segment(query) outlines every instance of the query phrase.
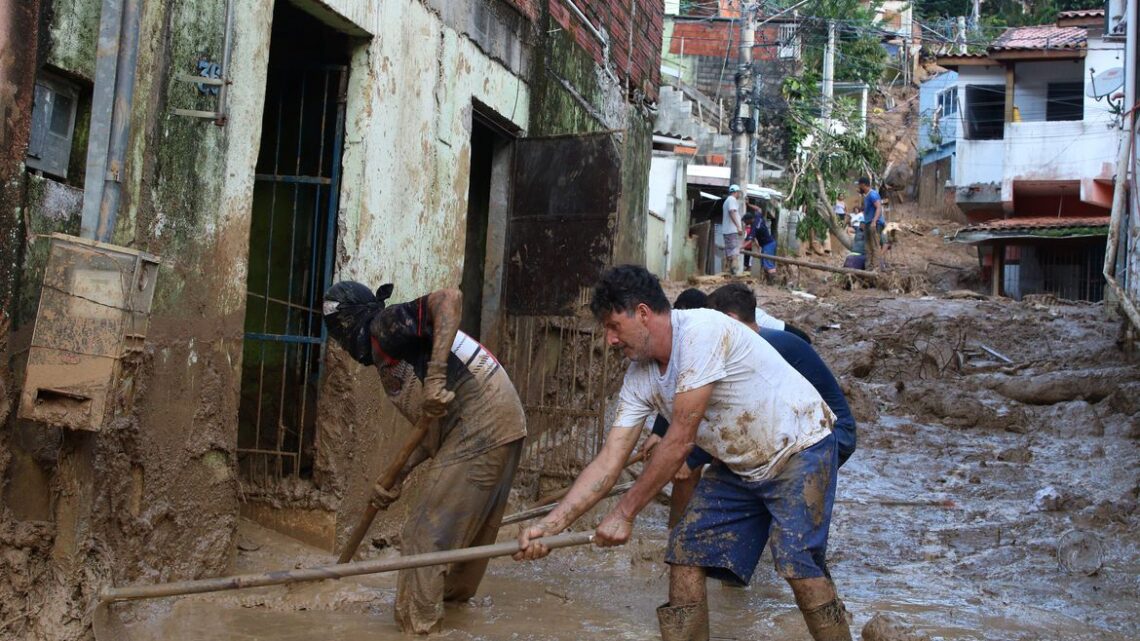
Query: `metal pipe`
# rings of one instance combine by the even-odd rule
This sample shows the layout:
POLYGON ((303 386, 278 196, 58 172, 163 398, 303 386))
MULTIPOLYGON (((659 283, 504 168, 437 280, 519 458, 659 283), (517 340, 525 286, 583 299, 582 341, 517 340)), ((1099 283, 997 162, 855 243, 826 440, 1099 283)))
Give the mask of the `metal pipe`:
POLYGON ((222 57, 222 82, 220 86, 218 99, 217 116, 214 123, 218 126, 224 126, 228 118, 228 88, 231 83, 230 67, 233 25, 233 0, 226 0, 225 11, 225 27, 222 57))
POLYGON ((100 22, 92 100, 92 109, 87 154, 83 204, 81 218, 81 237, 95 240, 104 185, 110 132, 110 120, 114 104, 117 63, 122 23, 122 0, 103 0, 100 12, 100 22))
POLYGON ((582 10, 577 6, 573 0, 563 0, 563 3, 568 6, 575 15, 585 24, 588 29, 601 43, 608 51, 609 41, 608 35, 602 30, 594 26, 582 10))
POLYGON ((1121 307, 1134 327, 1140 328, 1140 312, 1125 290, 1118 283, 1115 276, 1115 265, 1120 236, 1121 220, 1127 213, 1124 208, 1126 185, 1128 181, 1133 140, 1136 134, 1136 122, 1134 112, 1130 110, 1125 117, 1124 139, 1118 159, 1110 222, 1106 245, 1105 260, 1102 272, 1108 285, 1119 301, 1121 307))
MULTIPOLYGON (((313 581, 387 572, 412 568, 472 561, 510 555, 520 550, 515 540, 496 544, 383 559, 371 560, 337 565, 204 579, 106 589, 99 597, 102 602, 146 599, 313 581)), ((589 531, 545 537, 541 540, 548 549, 555 549, 586 544, 593 541, 594 533, 589 531)))
POLYGON ((139 18, 140 0, 125 0, 122 13, 122 22, 115 80, 114 99, 106 169, 95 235, 96 240, 108 242, 114 229, 121 200, 123 175, 127 147, 129 143, 139 39, 139 18))

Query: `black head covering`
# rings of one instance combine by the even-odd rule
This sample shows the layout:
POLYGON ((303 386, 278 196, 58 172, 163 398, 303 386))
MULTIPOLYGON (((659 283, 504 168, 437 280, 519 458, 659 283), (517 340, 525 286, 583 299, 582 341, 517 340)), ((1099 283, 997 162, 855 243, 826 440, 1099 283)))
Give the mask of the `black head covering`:
POLYGON ((365 365, 373 365, 373 356, 370 337, 370 327, 373 320, 385 306, 385 300, 390 296, 393 289, 393 284, 386 284, 380 287, 374 295, 364 284, 352 281, 340 281, 331 286, 325 293, 323 307, 324 319, 330 336, 340 344, 355 360, 365 365))

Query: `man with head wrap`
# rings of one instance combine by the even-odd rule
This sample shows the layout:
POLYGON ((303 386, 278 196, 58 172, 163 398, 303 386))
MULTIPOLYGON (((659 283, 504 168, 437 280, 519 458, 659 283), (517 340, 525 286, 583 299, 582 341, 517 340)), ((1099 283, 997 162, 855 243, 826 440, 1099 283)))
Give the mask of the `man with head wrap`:
MULTIPOLYGON (((407 555, 494 543, 526 435, 524 413, 515 388, 496 358, 473 338, 458 330, 463 295, 455 289, 440 290, 406 303, 385 306, 394 286, 385 284, 374 295, 367 286, 348 280, 333 285, 325 294, 323 315, 331 337, 361 364, 376 366, 386 393, 400 412, 414 424, 424 415, 438 419, 401 473, 400 483, 417 464, 431 457, 432 466, 422 485, 420 504, 403 528, 401 552, 407 555)), ((473 597, 486 568, 487 560, 406 570, 399 572, 395 618, 405 632, 424 634, 440 630, 444 601, 459 601, 473 597)), ((372 501, 383 510, 399 497, 399 481, 392 491, 373 496, 372 501)))

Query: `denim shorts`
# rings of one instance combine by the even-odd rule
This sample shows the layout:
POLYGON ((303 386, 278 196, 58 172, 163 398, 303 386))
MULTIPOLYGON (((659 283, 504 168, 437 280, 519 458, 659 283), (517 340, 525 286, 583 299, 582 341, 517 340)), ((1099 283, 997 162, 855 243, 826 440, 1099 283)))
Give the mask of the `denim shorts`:
POLYGON ((770 540, 776 572, 787 580, 827 576, 826 551, 835 492, 838 457, 835 436, 830 434, 819 442, 791 457, 776 477, 765 481, 749 482, 731 472, 719 461, 707 469, 678 525, 671 531, 665 559, 667 563, 705 568, 710 577, 745 584, 749 582, 766 543, 770 540))

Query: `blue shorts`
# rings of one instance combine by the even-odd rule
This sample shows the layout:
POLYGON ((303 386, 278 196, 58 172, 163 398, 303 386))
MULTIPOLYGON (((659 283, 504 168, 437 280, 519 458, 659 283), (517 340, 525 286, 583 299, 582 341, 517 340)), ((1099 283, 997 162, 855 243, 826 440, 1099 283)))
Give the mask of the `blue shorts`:
POLYGON ((835 492, 838 457, 835 436, 829 434, 824 439, 790 458, 776 478, 757 482, 745 481, 717 461, 707 469, 678 525, 671 531, 665 559, 667 563, 705 568, 710 577, 747 584, 769 539, 777 573, 788 580, 827 576, 826 551, 835 492))
MULTIPOLYGON (((777 247, 777 242, 773 240, 761 247, 761 253, 769 255, 774 255, 777 247)), ((774 271, 776 268, 775 262, 768 259, 762 259, 762 266, 767 271, 774 271)))

